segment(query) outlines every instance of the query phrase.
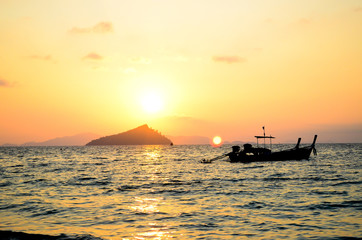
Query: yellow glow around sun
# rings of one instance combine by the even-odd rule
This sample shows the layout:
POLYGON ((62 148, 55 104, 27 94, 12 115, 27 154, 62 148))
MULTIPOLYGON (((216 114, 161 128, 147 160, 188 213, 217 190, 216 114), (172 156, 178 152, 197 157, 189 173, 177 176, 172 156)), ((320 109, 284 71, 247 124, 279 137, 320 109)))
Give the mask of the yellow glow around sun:
POLYGON ((162 110, 163 108, 163 101, 160 95, 155 92, 147 92, 142 96, 141 103, 144 110, 148 113, 156 113, 162 110))

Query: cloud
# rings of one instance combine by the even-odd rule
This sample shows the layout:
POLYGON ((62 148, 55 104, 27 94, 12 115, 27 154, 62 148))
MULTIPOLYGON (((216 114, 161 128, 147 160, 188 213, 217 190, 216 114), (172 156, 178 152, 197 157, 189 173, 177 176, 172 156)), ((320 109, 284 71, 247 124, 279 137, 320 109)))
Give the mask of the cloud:
POLYGON ((131 63, 142 64, 150 64, 152 62, 151 59, 142 57, 132 57, 131 59, 130 57, 130 61, 131 63))
POLYGON ((103 59, 104 58, 100 55, 94 52, 92 52, 86 55, 81 59, 86 60, 90 60, 99 61, 103 59))
POLYGON ((13 87, 14 87, 18 86, 18 82, 10 82, 2 78, 0 78, 0 88, 2 87, 6 88, 4 87, 10 87, 8 88, 13 87))
POLYGON ((311 20, 305 18, 301 18, 300 20, 299 18, 298 24, 303 25, 307 25, 311 23, 311 20))
POLYGON ((39 60, 44 61, 56 63, 56 60, 50 55, 32 55, 28 57, 31 59, 35 60, 39 60))
POLYGON ((91 27, 85 28, 74 27, 70 30, 68 32, 72 34, 78 34, 93 33, 97 33, 101 34, 105 33, 109 33, 113 32, 113 24, 110 22, 99 22, 99 23, 91 27))
POLYGON ((264 22, 269 24, 274 22, 275 21, 271 18, 268 18, 264 20, 264 22))
POLYGON ((247 62, 246 61, 246 60, 247 59, 236 56, 213 56, 213 58, 212 58, 214 62, 221 62, 230 64, 235 63, 247 62))
POLYGON ((164 59, 168 61, 177 62, 188 62, 189 60, 190 59, 182 55, 167 55, 163 57, 165 58, 164 59))
POLYGON ((362 12, 362 7, 357 7, 353 9, 355 10, 353 11, 358 12, 362 12))
POLYGON ((1 78, 0 79, 0 87, 9 87, 12 85, 10 83, 5 80, 1 78))
POLYGON ((137 72, 136 69, 132 68, 127 68, 123 70, 123 73, 127 75, 134 74, 137 72))

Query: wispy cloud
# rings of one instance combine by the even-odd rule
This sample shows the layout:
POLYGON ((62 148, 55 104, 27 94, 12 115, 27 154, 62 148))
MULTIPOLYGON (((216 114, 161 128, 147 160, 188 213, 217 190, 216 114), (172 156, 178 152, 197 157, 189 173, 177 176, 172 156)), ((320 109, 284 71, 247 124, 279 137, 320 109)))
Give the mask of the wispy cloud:
POLYGON ((238 63, 246 62, 246 59, 238 56, 213 56, 212 58, 214 62, 229 63, 227 64, 238 63))
POLYGON ((30 59, 37 60, 45 61, 50 62, 56 63, 56 60, 51 56, 53 55, 33 55, 29 56, 30 59))
POLYGON ((358 7, 354 8, 355 13, 356 12, 360 12, 358 13, 362 12, 362 7, 358 7))
POLYGON ((134 74, 137 72, 136 69, 132 68, 127 68, 123 70, 123 73, 127 75, 134 74))
POLYGON ((90 60, 99 61, 103 59, 104 58, 100 55, 94 52, 92 52, 86 55, 81 59, 86 60, 90 60))
POLYGON ((168 61, 177 62, 188 62, 189 60, 190 59, 183 55, 165 55, 163 58, 168 61))
POLYGON ((307 25, 311 23, 311 20, 305 18, 301 18, 300 20, 299 18, 298 24, 303 25, 307 25))
POLYGON ((109 33, 113 32, 113 24, 110 22, 99 22, 99 23, 91 27, 82 28, 76 27, 74 27, 68 31, 69 33, 74 34, 78 34, 93 33, 97 33, 101 34, 105 33, 109 33))
POLYGON ((269 24, 274 22, 275 21, 271 18, 268 18, 264 20, 264 22, 269 24))
POLYGON ((151 59, 143 57, 133 57, 128 60, 132 63, 141 64, 150 64, 152 62, 151 59))
POLYGON ((11 87, 11 84, 7 81, 1 78, 0 79, 0 87, 11 87))

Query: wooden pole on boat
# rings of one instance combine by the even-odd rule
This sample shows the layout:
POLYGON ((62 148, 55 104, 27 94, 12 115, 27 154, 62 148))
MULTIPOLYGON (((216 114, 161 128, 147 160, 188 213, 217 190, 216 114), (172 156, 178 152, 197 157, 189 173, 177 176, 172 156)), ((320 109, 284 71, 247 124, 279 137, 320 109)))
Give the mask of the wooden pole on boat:
POLYGON ((299 148, 300 142, 301 142, 301 138, 298 138, 298 141, 296 147, 295 146, 296 149, 299 148))
POLYGON ((317 135, 315 135, 314 138, 312 145, 313 147, 315 145, 317 137, 317 135))
POLYGON ((263 128, 264 138, 264 148, 266 148, 265 141, 265 126, 261 127, 263 128))

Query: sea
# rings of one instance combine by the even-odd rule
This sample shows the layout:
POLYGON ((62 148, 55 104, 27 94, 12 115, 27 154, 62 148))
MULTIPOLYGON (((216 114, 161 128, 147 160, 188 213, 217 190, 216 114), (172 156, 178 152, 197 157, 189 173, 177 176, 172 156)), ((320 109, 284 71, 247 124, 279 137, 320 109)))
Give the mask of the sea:
MULTIPOLYGON (((18 240, 27 239, 95 240, 122 239, 328 239, 362 239, 362 144, 316 144, 317 155, 311 155, 310 160, 277 162, 233 163, 220 159, 208 164, 199 162, 205 159, 211 159, 231 151, 231 145, 226 145, 216 148, 208 145, 152 146, 98 146, 64 147, 0 147, 0 239, 18 240)), ((273 150, 291 147, 291 145, 274 145, 273 150)))

